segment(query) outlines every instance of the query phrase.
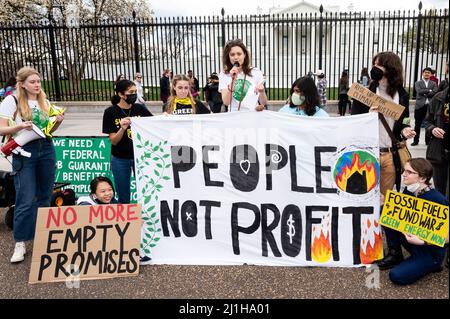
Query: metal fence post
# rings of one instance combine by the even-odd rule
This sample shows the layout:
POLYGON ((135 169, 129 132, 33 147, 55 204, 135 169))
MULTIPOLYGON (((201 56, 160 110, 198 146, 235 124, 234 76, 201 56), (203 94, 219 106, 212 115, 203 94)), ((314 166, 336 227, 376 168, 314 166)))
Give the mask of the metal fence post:
POLYGON ((222 42, 221 44, 223 48, 225 45, 225 17, 224 19, 225 11, 223 7, 221 10, 222 19, 221 22, 221 31, 222 37, 221 42, 222 42))
POLYGON ((319 12, 320 10, 319 28, 319 69, 322 69, 322 64, 323 46, 323 5, 320 5, 319 12))
POLYGON ((417 93, 415 89, 415 84, 418 80, 419 64, 420 44, 421 35, 422 21, 422 15, 421 11, 422 7, 422 2, 420 2, 419 5, 418 23, 417 28, 416 41, 415 60, 414 79, 413 88, 414 86, 413 93, 413 98, 415 99, 417 93))
POLYGON ((54 33, 54 29, 53 25, 54 21, 51 9, 52 10, 54 8, 50 8, 48 12, 49 26, 49 34, 50 46, 52 65, 52 69, 55 91, 55 98, 53 98, 57 101, 61 101, 61 93, 58 68, 58 62, 56 50, 56 46, 54 33))
POLYGON ((133 34, 133 38, 134 44, 133 42, 134 52, 135 65, 136 71, 134 72, 140 72, 139 53, 139 46, 137 30, 136 16, 136 12, 134 10, 132 14, 133 19, 132 26, 133 34))

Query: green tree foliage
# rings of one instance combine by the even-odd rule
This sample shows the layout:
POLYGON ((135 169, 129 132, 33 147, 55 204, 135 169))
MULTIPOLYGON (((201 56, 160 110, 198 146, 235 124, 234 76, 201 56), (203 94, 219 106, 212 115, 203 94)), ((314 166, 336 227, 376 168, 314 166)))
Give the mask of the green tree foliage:
POLYGON ((147 0, 1 0, 2 4, 0 8, 0 27, 9 28, 0 30, 0 54, 6 62, 0 75, 1 79, 6 79, 24 64, 34 64, 50 65, 51 58, 50 47, 50 36, 49 24, 54 25, 53 32, 55 38, 58 67, 60 74, 69 80, 71 93, 77 96, 80 92, 80 84, 88 64, 101 61, 105 54, 112 48, 121 52, 116 53, 125 60, 132 58, 133 48, 131 28, 114 27, 110 29, 98 27, 99 25, 112 24, 130 24, 132 20, 132 14, 135 10, 137 19, 149 21, 152 19, 152 11, 147 0), (14 31, 18 27, 28 28, 28 31, 14 31), (81 24, 85 28, 78 28, 81 24))
MULTIPOLYGON (((446 9, 442 12, 438 12, 438 10, 434 9, 425 12, 422 17, 422 22, 419 45, 419 49, 423 50, 430 53, 444 53, 448 51, 449 23, 444 20, 446 15, 448 20, 448 10, 446 9)), ((418 26, 417 22, 412 26, 410 26, 406 32, 400 38, 401 44, 407 44, 408 51, 414 51, 417 46, 417 36, 418 26)))

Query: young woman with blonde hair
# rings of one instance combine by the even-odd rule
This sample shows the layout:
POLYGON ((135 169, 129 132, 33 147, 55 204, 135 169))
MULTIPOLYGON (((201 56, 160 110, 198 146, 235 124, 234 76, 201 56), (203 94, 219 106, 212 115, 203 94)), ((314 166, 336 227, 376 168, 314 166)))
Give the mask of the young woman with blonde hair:
POLYGON ((167 102, 167 114, 179 115, 190 114, 205 114, 210 113, 210 110, 204 106, 202 102, 194 100, 191 91, 190 79, 184 75, 175 75, 172 82, 171 94, 167 102))
MULTIPOLYGON (((30 158, 19 155, 13 154, 12 165, 16 195, 14 219, 14 238, 16 242, 14 253, 11 259, 12 263, 23 261, 26 252, 25 241, 32 240, 34 236, 37 211, 39 207, 50 207, 50 200, 53 187, 56 161, 54 147, 50 138, 38 138, 22 146, 23 149, 31 154, 30 158)), ((23 129, 32 130, 32 123, 44 131, 49 123, 49 116, 50 104, 41 86, 41 76, 36 70, 30 67, 23 67, 16 73, 17 89, 16 93, 5 98, 0 106, 0 126, 3 134, 13 135, 23 129), (9 127, 9 122, 6 118, 12 119, 17 125, 9 127)), ((56 122, 49 133, 54 132, 63 120, 65 115, 61 114, 56 116, 56 122)))

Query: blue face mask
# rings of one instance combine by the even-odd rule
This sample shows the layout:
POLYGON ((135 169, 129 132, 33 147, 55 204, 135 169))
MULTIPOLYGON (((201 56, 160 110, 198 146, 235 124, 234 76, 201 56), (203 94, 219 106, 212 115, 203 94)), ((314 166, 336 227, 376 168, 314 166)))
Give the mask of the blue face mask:
POLYGON ((291 103, 296 106, 298 106, 302 105, 305 101, 305 96, 301 95, 297 93, 293 93, 291 97, 291 103))

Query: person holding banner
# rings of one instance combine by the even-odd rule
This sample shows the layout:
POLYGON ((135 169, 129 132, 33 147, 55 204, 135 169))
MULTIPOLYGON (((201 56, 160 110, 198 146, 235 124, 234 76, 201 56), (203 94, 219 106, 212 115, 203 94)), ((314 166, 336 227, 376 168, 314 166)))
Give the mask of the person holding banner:
POLYGON ((134 168, 134 155, 130 124, 131 122, 131 117, 152 116, 150 112, 144 105, 136 103, 137 97, 137 88, 133 81, 127 80, 122 80, 117 83, 115 90, 116 94, 111 98, 112 105, 104 111, 103 120, 103 133, 108 134, 111 144, 111 168, 117 190, 119 203, 126 204, 130 203, 130 194, 131 172, 134 168))
POLYGON ((95 178, 90 182, 90 192, 89 196, 83 196, 77 199, 77 205, 89 205, 110 204, 114 204, 118 202, 115 198, 115 193, 112 181, 108 178, 103 176, 99 176, 95 178))
MULTIPOLYGON (((394 183, 400 190, 401 170, 402 169, 399 155, 397 151, 397 141, 402 141, 415 137, 415 132, 409 125, 409 95, 403 86, 403 67, 400 59, 394 52, 382 52, 374 56, 372 60, 373 67, 370 72, 371 80, 369 89, 373 92, 387 100, 401 105, 406 107, 398 120, 389 117, 385 117, 379 113, 379 135, 380 157, 380 191, 384 196, 388 189, 393 189, 394 183), (396 138, 395 142, 392 140, 388 131, 387 126, 396 138)), ((352 115, 354 115, 370 112, 378 112, 378 106, 370 107, 361 102, 353 98, 352 115)))
POLYGON ((263 111, 266 104, 267 106, 267 98, 264 85, 265 80, 262 71, 250 65, 251 60, 249 51, 240 39, 228 41, 223 50, 223 60, 224 69, 219 75, 219 91, 221 92, 223 102, 228 108, 230 112, 243 110, 248 111, 263 111))
POLYGON ((320 98, 314 80, 310 77, 306 76, 298 79, 293 83, 291 88, 290 95, 288 99, 287 104, 280 109, 279 112, 297 115, 302 116, 325 117, 329 116, 327 112, 320 108, 320 98))
POLYGON ((0 106, 0 124, 3 134, 15 134, 23 129, 31 130, 33 125, 45 133, 38 134, 37 138, 21 146, 23 150, 29 153, 30 157, 13 154, 12 166, 16 196, 14 215, 14 238, 16 243, 11 263, 22 262, 26 253, 25 242, 34 238, 38 207, 49 207, 54 183, 54 177, 56 165, 55 149, 50 136, 59 126, 64 119, 63 111, 55 116, 52 126, 49 130, 50 114, 55 107, 50 104, 41 86, 41 77, 37 70, 30 67, 23 67, 17 73, 16 77, 17 81, 16 94, 6 97, 0 106), (12 120, 18 125, 9 126, 12 120))
POLYGON ((185 75, 175 75, 173 79, 171 90, 171 95, 167 102, 167 112, 165 112, 166 115, 171 114, 175 115, 196 114, 204 114, 211 113, 209 109, 203 105, 201 101, 197 100, 196 101, 192 95, 190 79, 185 75))
MULTIPOLYGON (((389 278, 393 283, 401 285, 411 284, 431 273, 441 271, 446 251, 446 247, 441 247, 434 245, 429 245, 415 235, 405 234, 393 229, 384 227, 388 249, 388 254, 382 259, 375 262, 381 270, 392 269, 389 274, 389 278), (402 251, 402 246, 412 255, 408 258, 404 259, 402 251)), ((433 175, 433 168, 430 162, 423 158, 414 158, 407 161, 402 172, 403 182, 406 187, 403 193, 412 196, 437 203, 443 205, 448 205, 448 202, 444 196, 436 190, 430 187, 430 181, 433 175)), ((448 246, 448 236, 446 242, 448 246)))

